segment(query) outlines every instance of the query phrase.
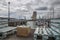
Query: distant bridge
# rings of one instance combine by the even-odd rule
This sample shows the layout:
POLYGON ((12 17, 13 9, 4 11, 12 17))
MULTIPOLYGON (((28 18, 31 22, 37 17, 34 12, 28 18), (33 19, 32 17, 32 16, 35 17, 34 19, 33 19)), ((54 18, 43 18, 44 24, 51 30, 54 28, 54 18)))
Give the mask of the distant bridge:
POLYGON ((19 21, 40 21, 38 20, 44 21, 48 21, 48 18, 47 20, 45 19, 38 19, 34 20, 30 19, 31 20, 23 20, 25 19, 19 21))

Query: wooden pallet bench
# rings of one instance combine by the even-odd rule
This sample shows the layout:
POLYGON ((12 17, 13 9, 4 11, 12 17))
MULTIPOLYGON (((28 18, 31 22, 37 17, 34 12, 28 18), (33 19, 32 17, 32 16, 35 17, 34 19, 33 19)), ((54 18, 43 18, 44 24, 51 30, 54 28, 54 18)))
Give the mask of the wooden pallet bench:
POLYGON ((7 37, 8 34, 11 34, 15 32, 16 28, 17 27, 6 27, 1 29, 0 30, 0 36, 1 34, 0 38, 2 39, 6 37, 7 37))
POLYGON ((55 36, 55 40, 60 40, 60 34, 56 32, 51 29, 50 30, 52 31, 53 35, 54 38, 55 36))
POLYGON ((16 28, 17 27, 9 27, 8 24, 8 19, 2 19, 4 20, 0 19, 0 39, 4 40, 2 39, 8 36, 7 35, 15 32, 16 28))
POLYGON ((36 28, 35 32, 34 32, 34 40, 37 40, 37 37, 39 35, 39 36, 42 36, 42 40, 48 40, 49 39, 49 37, 52 37, 55 38, 55 40, 60 40, 60 34, 56 32, 50 28, 42 28, 42 31, 41 28, 36 28), (38 30, 39 29, 39 30, 38 30), (38 32, 39 31, 39 32, 38 32))

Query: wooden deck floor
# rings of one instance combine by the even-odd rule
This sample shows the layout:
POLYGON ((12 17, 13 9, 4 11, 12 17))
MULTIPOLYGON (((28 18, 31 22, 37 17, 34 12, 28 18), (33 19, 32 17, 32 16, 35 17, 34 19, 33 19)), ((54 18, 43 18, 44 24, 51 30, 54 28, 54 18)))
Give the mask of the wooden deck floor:
POLYGON ((3 40, 33 40, 33 37, 32 36, 26 37, 19 37, 15 35, 12 35, 3 40))
POLYGON ((27 37, 18 37, 16 34, 10 35, 6 38, 3 40, 33 40, 33 36, 34 30, 32 30, 30 35, 27 37))
MULTIPOLYGON (((35 40, 33 38, 34 34, 34 30, 31 30, 31 34, 27 37, 19 37, 15 34, 10 35, 6 38, 2 40, 35 40)), ((51 38, 47 40, 53 40, 51 38)), ((41 40, 43 39, 38 39, 41 40)))

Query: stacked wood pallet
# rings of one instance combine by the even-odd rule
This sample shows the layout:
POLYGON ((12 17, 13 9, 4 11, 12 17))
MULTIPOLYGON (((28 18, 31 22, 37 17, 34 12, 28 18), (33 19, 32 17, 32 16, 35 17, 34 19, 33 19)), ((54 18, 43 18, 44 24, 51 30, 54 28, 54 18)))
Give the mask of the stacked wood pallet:
POLYGON ((18 26, 17 29, 17 36, 21 36, 25 37, 29 36, 30 32, 31 32, 31 28, 29 26, 21 25, 23 26, 18 26))

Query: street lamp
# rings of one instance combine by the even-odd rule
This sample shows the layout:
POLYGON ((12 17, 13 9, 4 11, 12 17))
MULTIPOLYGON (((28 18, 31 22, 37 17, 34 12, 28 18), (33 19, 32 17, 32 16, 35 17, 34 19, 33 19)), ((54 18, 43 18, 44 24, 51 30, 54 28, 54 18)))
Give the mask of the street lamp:
POLYGON ((54 12, 54 6, 52 6, 50 10, 52 10, 53 15, 52 13, 54 19, 55 10, 54 12))
POLYGON ((9 27, 10 15, 10 2, 8 2, 8 25, 9 27))
POLYGON ((8 23, 10 19, 10 2, 8 2, 8 23))
POLYGON ((54 19, 54 14, 55 14, 54 10, 54 6, 53 9, 53 17, 54 19))

